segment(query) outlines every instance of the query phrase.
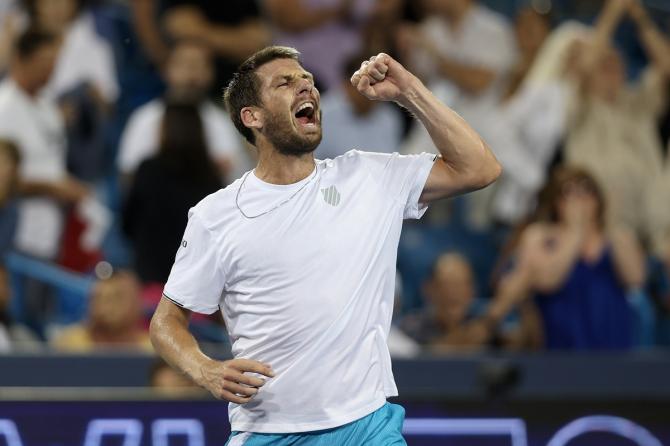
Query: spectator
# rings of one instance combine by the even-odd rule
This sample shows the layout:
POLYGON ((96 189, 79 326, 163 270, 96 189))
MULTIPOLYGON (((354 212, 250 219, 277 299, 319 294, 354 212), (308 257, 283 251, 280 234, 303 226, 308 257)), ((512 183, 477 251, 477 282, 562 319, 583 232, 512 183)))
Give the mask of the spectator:
POLYGON ((388 0, 262 0, 263 9, 273 28, 273 40, 275 44, 294 47, 301 52, 301 60, 304 65, 321 83, 318 87, 325 92, 340 85, 341 80, 340 75, 349 57, 363 51, 363 31, 368 20, 381 9, 388 0))
POLYGON ((87 0, 24 0, 29 19, 29 26, 63 38, 55 69, 44 92, 53 98, 58 98, 83 84, 90 89, 92 95, 105 106, 114 103, 119 93, 114 57, 111 47, 96 31, 93 15, 85 6, 87 0))
MULTIPOLYGON (((224 2, 207 0, 168 0, 161 2, 164 6, 161 18, 162 24, 172 42, 184 39, 202 41, 216 56, 216 79, 212 92, 218 100, 221 96, 221 92, 240 63, 256 51, 270 43, 270 37, 266 26, 261 20, 258 6, 255 1, 241 0, 228 0, 224 2)), ((140 37, 147 32, 140 30, 140 37)), ((152 0, 140 0, 140 4, 152 0)), ((150 19, 135 24, 148 22, 150 19)))
POLYGON ((397 151, 401 141, 403 121, 398 109, 390 103, 370 101, 359 93, 349 80, 351 75, 360 68, 360 63, 365 57, 356 56, 348 61, 342 72, 342 78, 339 86, 328 91, 323 97, 321 104, 322 111, 327 118, 327 122, 324 126, 322 140, 315 154, 319 159, 334 158, 354 148, 364 148, 371 151, 390 153, 397 151))
POLYGON ((536 324, 533 320, 537 318, 531 310, 522 313, 522 324, 498 336, 488 330, 486 322, 481 317, 482 303, 475 299, 475 289, 472 269, 468 261, 459 254, 448 253, 440 256, 435 263, 431 277, 425 284, 424 293, 427 297, 429 305, 419 313, 407 316, 401 323, 401 328, 418 342, 436 352, 445 352, 461 350, 475 350, 484 348, 496 341, 507 348, 531 346, 536 324), (491 340, 496 336, 499 340, 491 340))
MULTIPOLYGON (((405 61, 430 84, 436 95, 467 120, 482 137, 491 144, 498 157, 498 147, 493 143, 501 137, 494 131, 499 128, 496 123, 500 115, 497 107, 504 93, 507 79, 516 58, 516 51, 512 29, 504 18, 472 0, 424 0, 423 4, 428 15, 418 27, 405 25, 399 34, 399 49, 405 61)), ((469 223, 481 227, 491 223, 491 199, 495 188, 488 188, 469 195, 467 199, 468 207, 466 214, 469 223)), ((428 134, 422 127, 414 125, 403 151, 413 153, 424 151, 432 147, 428 134)), ((503 161, 504 169, 508 168, 503 161)))
POLYGON ((603 187, 613 223, 626 225, 640 234, 645 234, 654 223, 646 220, 645 197, 652 192, 650 187, 662 172, 662 147, 655 128, 658 116, 663 108, 669 70, 667 44, 637 1, 608 1, 598 20, 593 36, 589 41, 576 43, 573 47, 576 62, 573 77, 574 96, 570 107, 565 156, 568 162, 588 168, 603 187), (630 15, 638 25, 638 34, 651 62, 638 85, 626 86, 624 61, 610 43, 612 33, 626 13, 630 15))
POLYGON ((86 321, 65 328, 53 338, 52 344, 55 349, 63 351, 87 353, 99 349, 120 348, 153 351, 146 330, 142 329, 142 319, 140 295, 140 288, 133 274, 125 272, 115 273, 111 278, 99 281, 94 287, 90 298, 88 316, 86 321))
POLYGON ((549 18, 529 7, 521 10, 516 17, 515 32, 519 57, 512 71, 510 80, 498 109, 498 118, 489 124, 497 137, 491 143, 505 169, 496 189, 492 210, 495 220, 505 226, 511 226, 527 217, 531 210, 538 191, 545 184, 547 171, 565 131, 565 115, 566 111, 565 90, 559 79, 536 82, 528 80, 528 75, 535 65, 544 58, 543 44, 551 30, 549 18))
MULTIPOLYGON (((521 282, 519 289, 528 291, 516 293, 517 301, 533 295, 542 317, 546 347, 552 349, 592 350, 597 349, 625 349, 631 347, 634 339, 633 326, 634 313, 627 299, 627 292, 639 289, 643 283, 645 275, 644 255, 635 236, 624 228, 611 225, 607 218, 604 193, 591 175, 582 169, 574 167, 563 167, 556 171, 541 195, 536 221, 521 232, 516 264, 507 275, 507 282, 521 282)), ((498 315, 506 313, 499 309, 498 315)))
POLYGON ((39 31, 29 30, 21 35, 17 42, 9 75, 0 85, 0 137, 11 139, 15 142, 21 154, 22 161, 20 169, 21 181, 19 190, 26 197, 19 206, 19 219, 15 242, 18 249, 26 253, 45 259, 54 259, 58 253, 63 224, 61 203, 76 203, 88 196, 88 189, 67 174, 65 166, 65 134, 63 124, 57 107, 53 101, 37 94, 47 84, 56 61, 59 47, 56 36, 39 31))
POLYGON ((139 108, 131 115, 121 139, 118 158, 119 169, 124 176, 131 176, 143 160, 155 154, 158 149, 161 123, 167 101, 191 102, 198 105, 201 118, 205 127, 207 146, 210 150, 210 154, 220 168, 222 174, 230 175, 244 169, 243 154, 243 147, 227 114, 207 99, 207 93, 213 81, 214 72, 210 51, 204 46, 193 40, 177 42, 170 54, 165 69, 167 88, 164 98, 156 99, 139 108))
POLYGON ((209 194, 219 189, 222 185, 216 168, 208 156, 203 126, 198 109, 190 105, 167 104, 162 121, 159 152, 141 164, 133 180, 123 211, 123 228, 130 240, 134 251, 134 269, 144 285, 159 284, 159 289, 167 281, 176 251, 186 226, 189 209, 209 194))
POLYGON ((92 12, 86 6, 87 0, 24 0, 30 26, 55 35, 63 39, 55 69, 43 93, 51 99, 57 100, 63 113, 67 132, 67 168, 77 178, 91 182, 99 179, 104 171, 105 145, 105 132, 107 119, 119 93, 114 57, 110 44, 97 33, 92 12))

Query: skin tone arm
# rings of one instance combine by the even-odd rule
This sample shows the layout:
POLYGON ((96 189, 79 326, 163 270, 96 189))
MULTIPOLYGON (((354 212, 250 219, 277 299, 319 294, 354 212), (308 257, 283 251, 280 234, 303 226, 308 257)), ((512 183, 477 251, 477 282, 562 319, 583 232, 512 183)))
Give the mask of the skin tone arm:
POLYGON ((162 66, 167 59, 169 50, 162 38, 155 19, 156 9, 156 0, 132 0, 130 4, 133 20, 133 28, 139 39, 146 53, 153 63, 158 66, 162 66))
POLYGON ((352 0, 344 0, 334 6, 316 9, 305 8, 305 0, 264 0, 264 9, 273 23, 283 30, 296 33, 319 27, 324 24, 333 21, 346 19, 350 14, 352 0))
POLYGON ((179 6, 170 10, 165 14, 164 21, 167 31, 174 39, 194 39, 204 42, 219 54, 241 61, 270 42, 270 34, 260 20, 250 20, 235 26, 218 25, 209 21, 197 8, 190 6, 179 6))
POLYGON ((72 177, 68 177, 60 181, 44 181, 20 180, 18 184, 18 190, 19 194, 25 197, 46 196, 64 203, 75 203, 83 199, 89 195, 90 191, 84 184, 72 177))
POLYGON ((414 26, 406 26, 401 27, 399 41, 403 42, 402 47, 409 49, 418 47, 423 49, 437 64, 439 72, 441 75, 455 84, 460 88, 472 94, 479 94, 486 90, 496 78, 496 71, 483 67, 463 64, 444 56, 430 39, 414 26))
POLYGON ((173 367, 189 376, 194 382, 208 390, 217 398, 240 404, 248 403, 263 385, 265 381, 260 378, 248 375, 245 373, 256 373, 270 378, 275 375, 270 366, 256 361, 245 359, 235 359, 224 361, 215 360, 204 354, 188 328, 190 316, 190 312, 163 298, 160 302, 152 318, 150 326, 150 337, 155 350, 161 357, 173 367))
POLYGON ((618 228, 610 231, 609 238, 611 246, 615 269, 620 280, 623 285, 628 288, 632 288, 641 287, 644 283, 646 272, 644 254, 642 249, 635 235, 631 232, 622 228, 618 228))
POLYGON ((435 162, 421 196, 420 201, 426 203, 458 194, 482 188, 495 181, 501 172, 501 167, 488 146, 476 132, 456 113, 438 100, 423 84, 420 80, 387 54, 381 53, 362 64, 361 68, 352 76, 351 81, 360 93, 372 100, 396 101, 415 115, 426 128, 441 155, 435 162))
POLYGON ((667 76, 670 76, 670 44, 656 26, 646 10, 639 0, 635 0, 631 2, 629 11, 632 18, 637 26, 640 38, 647 54, 652 60, 653 64, 667 76))

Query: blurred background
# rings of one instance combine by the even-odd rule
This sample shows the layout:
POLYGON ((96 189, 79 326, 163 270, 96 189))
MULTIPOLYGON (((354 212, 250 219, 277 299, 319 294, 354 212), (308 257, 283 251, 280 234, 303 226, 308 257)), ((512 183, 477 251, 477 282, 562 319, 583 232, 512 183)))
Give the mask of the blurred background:
MULTIPOLYGON (((237 134, 222 106, 222 91, 236 66, 254 51, 272 43, 300 49, 305 67, 314 73, 323 98, 324 136, 316 157, 329 159, 352 149, 407 153, 434 151, 427 133, 403 110, 391 103, 372 103, 356 93, 347 81, 363 60, 383 50, 398 59, 484 136, 505 169, 500 181, 482 191, 433 205, 423 220, 405 224, 399 248, 395 317, 389 340, 401 402, 407 409, 406 436, 411 445, 670 446, 670 0, 0 0, 0 446, 222 445, 227 437, 226 405, 210 398, 154 356, 146 331, 185 228, 188 208, 253 167, 256 153, 237 134)), ((230 348, 221 317, 196 315, 191 327, 208 354, 229 358, 230 348)))

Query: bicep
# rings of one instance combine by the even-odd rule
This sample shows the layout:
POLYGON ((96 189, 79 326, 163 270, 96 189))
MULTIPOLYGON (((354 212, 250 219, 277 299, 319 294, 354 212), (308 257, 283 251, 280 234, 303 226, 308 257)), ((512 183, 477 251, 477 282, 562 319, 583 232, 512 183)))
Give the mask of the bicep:
POLYGON ((163 295, 155 311, 151 321, 151 331, 155 333, 158 330, 173 330, 179 328, 187 328, 189 323, 192 312, 188 309, 181 306, 174 301, 164 295, 163 295))

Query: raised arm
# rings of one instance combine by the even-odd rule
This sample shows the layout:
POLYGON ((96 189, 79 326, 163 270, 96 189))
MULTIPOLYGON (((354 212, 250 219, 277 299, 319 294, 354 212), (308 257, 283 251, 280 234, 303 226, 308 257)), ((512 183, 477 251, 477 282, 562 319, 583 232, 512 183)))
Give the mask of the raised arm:
POLYGON ((200 10, 192 6, 179 6, 171 9, 165 14, 164 21, 165 27, 172 38, 179 39, 192 39, 199 40, 205 43, 222 56, 241 61, 270 42, 270 36, 264 24, 259 20, 248 20, 233 26, 222 25, 212 22, 205 17, 200 10))
POLYGON ((297 33, 306 31, 323 25, 332 21, 342 20, 348 17, 352 4, 352 0, 345 0, 328 7, 313 9, 305 6, 306 0, 264 0, 265 11, 273 23, 283 30, 297 33))
POLYGON ((246 372, 253 372, 269 377, 275 376, 270 367, 257 361, 245 359, 236 359, 225 361, 217 361, 204 354, 188 328, 190 316, 190 311, 183 309, 166 298, 162 298, 151 321, 150 330, 151 340, 155 350, 165 361, 175 368, 188 375, 195 382, 209 391, 217 398, 240 404, 248 403, 264 383, 262 379, 244 374, 246 372))
POLYGON ((489 147, 475 131, 456 113, 437 99, 418 78, 405 69, 402 65, 386 54, 382 53, 362 63, 361 68, 352 76, 351 81, 360 93, 373 100, 395 101, 413 113, 425 126, 441 156, 436 161, 431 171, 420 199, 424 203, 482 188, 495 181, 501 172, 501 167, 489 147))
POLYGON ((670 75, 670 44, 663 34, 659 30, 639 0, 632 0, 630 8, 630 14, 637 26, 640 39, 648 56, 652 60, 652 64, 662 72, 666 77, 670 75))

